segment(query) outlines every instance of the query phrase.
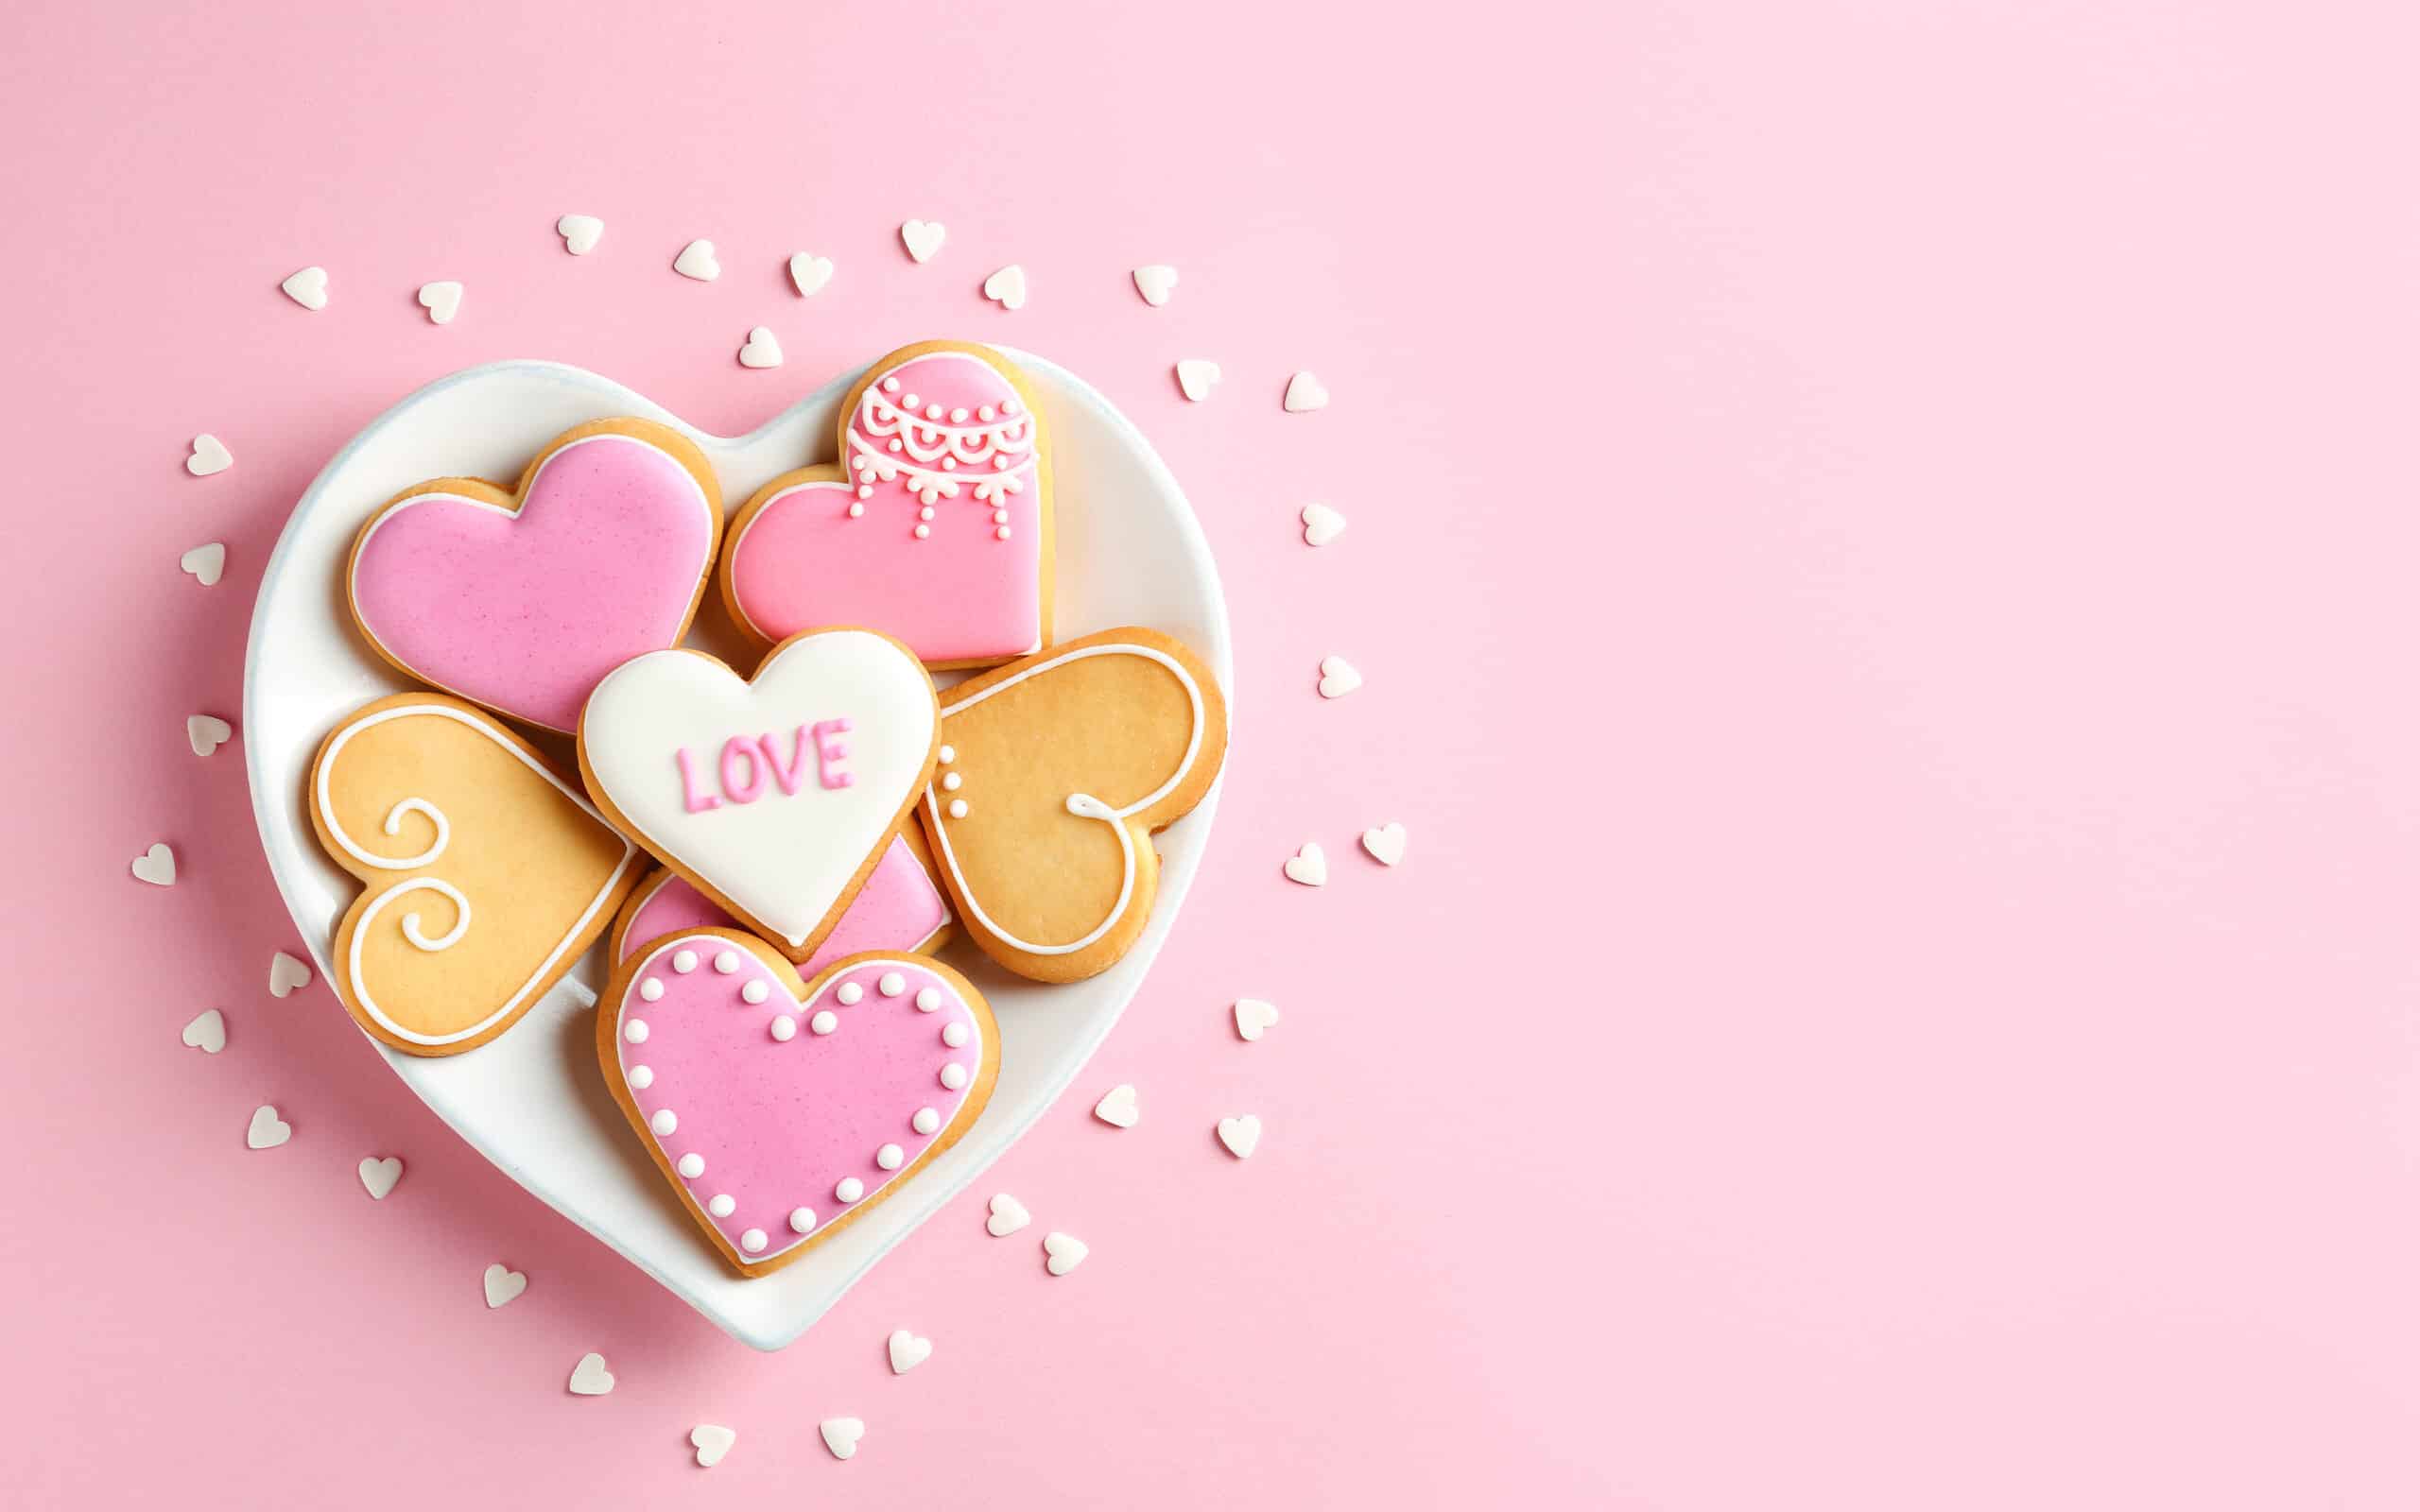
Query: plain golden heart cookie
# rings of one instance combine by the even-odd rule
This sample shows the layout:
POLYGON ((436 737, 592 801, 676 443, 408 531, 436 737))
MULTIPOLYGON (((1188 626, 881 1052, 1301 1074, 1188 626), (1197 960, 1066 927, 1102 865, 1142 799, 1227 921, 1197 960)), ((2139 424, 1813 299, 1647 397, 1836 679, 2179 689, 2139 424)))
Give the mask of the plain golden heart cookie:
POLYGON ((381 1041, 410 1054, 442 1057, 476 1047, 505 1031, 544 994, 614 919, 615 908, 646 870, 641 851, 603 821, 570 780, 497 720, 464 700, 416 692, 380 699, 354 713, 328 734, 313 762, 307 805, 319 842, 340 866, 367 885, 341 920, 333 945, 334 986, 357 1022, 381 1041))
POLYGON ((1160 863, 1149 836, 1195 808, 1217 779, 1225 747, 1227 718, 1223 696, 1207 666, 1182 644, 1154 630, 1128 627, 1097 633, 994 670, 942 693, 939 764, 918 811, 959 919, 979 948, 1008 970, 1038 981, 1065 982, 1096 975, 1121 957, 1146 926, 1156 891, 1160 863))

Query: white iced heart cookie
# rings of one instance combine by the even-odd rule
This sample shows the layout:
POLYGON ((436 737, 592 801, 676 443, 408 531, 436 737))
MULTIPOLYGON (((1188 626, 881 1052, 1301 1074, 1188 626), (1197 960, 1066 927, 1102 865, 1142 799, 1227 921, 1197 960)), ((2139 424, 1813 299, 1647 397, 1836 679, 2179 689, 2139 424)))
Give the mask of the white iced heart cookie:
POLYGON ((281 283, 282 291, 297 304, 309 311, 318 311, 328 303, 328 275, 323 267, 312 265, 291 274, 281 283))
POLYGON ((689 242, 675 258, 674 270, 683 276, 699 281, 713 281, 718 277, 720 270, 714 244, 710 239, 700 238, 689 242))
POLYGON ((213 435, 204 433, 194 437, 185 467, 190 474, 198 477, 211 475, 225 470, 233 464, 232 452, 213 435))
POLYGON ((926 263, 941 248, 945 238, 945 227, 939 221, 929 222, 918 219, 910 219, 903 223, 900 232, 903 244, 913 261, 919 264, 926 263))
POLYGON ((853 1457, 866 1431, 866 1425, 861 1418, 851 1417, 823 1419, 818 1427, 827 1448, 834 1457, 844 1461, 853 1457))
POLYGON ((1314 887, 1323 885, 1327 878, 1326 864, 1322 848, 1317 842, 1306 842, 1294 857, 1289 858, 1284 865, 1285 875, 1296 883, 1314 887))
POLYGON ((153 843, 145 853, 132 861, 130 869, 135 879, 159 886, 174 885, 176 878, 176 866, 173 851, 164 843, 153 843))
POLYGON ((698 1467, 710 1469, 718 1463, 735 1442, 736 1432, 725 1426, 707 1424, 694 1427, 689 1436, 698 1467))
POLYGON ((559 217, 556 229, 570 255, 583 256, 597 245, 604 229, 602 220, 593 215, 567 214, 559 217))
POLYGON ((930 1339, 914 1335, 909 1330, 900 1329, 890 1334, 888 1342, 889 1360, 894 1374, 903 1374, 922 1364, 930 1356, 933 1347, 930 1339))
POLYGON ((458 281, 436 281, 422 285, 417 294, 417 301, 427 311, 430 323, 441 325, 449 323, 458 311, 463 296, 463 285, 458 281))
POLYGON ((791 256, 787 265, 789 276, 800 297, 812 297, 827 285, 834 272, 834 265, 830 259, 801 250, 791 256))
POLYGON ((776 337, 769 328, 760 325, 751 329, 745 342, 737 353, 739 364, 750 369, 769 369, 779 367, 784 359, 784 354, 776 337))
POLYGON ((1053 1231, 1046 1236, 1043 1246, 1046 1254, 1046 1268, 1053 1277, 1063 1277, 1082 1263, 1088 1256, 1089 1248, 1082 1241, 1063 1232, 1053 1231))
POLYGON ((182 571, 193 576, 204 587, 214 586, 222 576, 226 558, 226 548, 222 543, 212 542, 189 550, 180 557, 180 566, 182 571))
POLYGON ((1121 1084, 1103 1096, 1096 1106, 1094 1115, 1102 1122, 1119 1128, 1132 1128, 1139 1119, 1139 1104, 1137 1091, 1132 1084, 1121 1084))
POLYGON ((281 1146, 290 1139, 293 1127, 282 1119, 273 1105, 262 1105, 252 1113, 247 1128, 246 1141, 249 1149, 259 1150, 281 1146))
POLYGON ((1179 281, 1178 269, 1168 265, 1150 265, 1134 268, 1132 275, 1134 285, 1141 298, 1150 306, 1159 307, 1166 304, 1179 281))
POLYGON ((578 738, 581 774, 589 792, 612 820, 719 905, 803 958, 821 941, 879 859, 932 772, 940 718, 931 680, 913 655, 892 639, 868 629, 803 632, 773 647, 750 681, 713 657, 678 648, 652 652, 624 662, 596 685, 582 710, 578 738))
POLYGON ((359 1161, 357 1174, 370 1196, 374 1200, 381 1200, 391 1192, 404 1174, 404 1164, 400 1158, 392 1157, 381 1158, 368 1157, 359 1161))
POLYGON ((1365 830, 1361 835, 1361 844, 1369 855, 1391 868, 1400 862, 1405 853, 1408 838, 1406 827, 1398 821, 1365 830))
POLYGON ((223 1049, 227 1041, 224 1018, 220 1010, 214 1008, 203 1012, 188 1022, 181 1034, 184 1045, 201 1050, 206 1054, 215 1055, 223 1049))
POLYGON ((1262 1132, 1261 1122, 1256 1115, 1245 1115, 1238 1118, 1222 1118, 1217 1125, 1217 1135, 1221 1143, 1237 1159, 1249 1159, 1257 1147, 1262 1132))
POLYGON ((1315 547, 1323 546, 1340 537, 1346 530, 1347 521, 1343 515, 1326 505, 1315 503, 1305 507, 1301 512, 1305 543, 1315 547))
POLYGON ((1309 370, 1302 370, 1292 374, 1283 398, 1283 407, 1287 412, 1296 413, 1314 411, 1325 406, 1329 399, 1328 391, 1309 370))
POLYGON ((616 1378, 608 1370, 602 1354, 592 1351, 583 1355, 569 1377, 567 1387, 571 1393, 585 1396, 600 1396, 613 1391, 616 1378))
POLYGON ((299 988, 309 986, 313 978, 310 967, 286 952, 279 951, 274 953, 268 978, 268 987, 272 997, 282 1000, 299 988))
POLYGON ((1027 1227, 1031 1222, 1029 1211, 1013 1195, 1003 1193, 991 1197, 985 1229, 994 1237, 1004 1237, 1027 1227))
POLYGON ((232 727, 226 720, 205 714, 188 716, 186 723, 189 744, 196 756, 208 757, 233 734, 232 727))
POLYGON ((1022 307, 1027 298, 1027 278, 1021 265, 1011 264, 995 271, 985 280, 981 289, 985 297, 998 303, 1006 310, 1013 311, 1022 307))
POLYGON ((1206 400, 1222 376, 1219 364, 1206 359, 1190 358, 1180 360, 1174 368, 1180 389, 1187 400, 1198 403, 1206 400))
POLYGON ((511 1270, 499 1263, 491 1264, 483 1274, 483 1293, 487 1308, 492 1310, 502 1307, 518 1297, 527 1287, 527 1274, 511 1270))
POLYGON ((1246 998, 1236 1001, 1233 1010, 1238 1037, 1249 1042, 1260 1040, 1267 1028, 1278 1022, 1280 1019, 1279 1011, 1273 1004, 1246 998))
POLYGON ((1356 668, 1341 656, 1328 656, 1320 662, 1321 677, 1318 687, 1321 696, 1333 699, 1352 693, 1362 686, 1362 678, 1356 668))

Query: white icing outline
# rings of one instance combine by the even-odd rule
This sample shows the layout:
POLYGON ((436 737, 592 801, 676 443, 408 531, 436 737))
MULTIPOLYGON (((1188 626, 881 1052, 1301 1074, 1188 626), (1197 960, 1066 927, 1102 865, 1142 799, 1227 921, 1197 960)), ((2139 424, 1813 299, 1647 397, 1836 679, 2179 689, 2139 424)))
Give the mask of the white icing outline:
POLYGON ((1038 458, 1038 418, 1008 374, 991 361, 971 352, 944 350, 924 352, 874 376, 867 384, 844 431, 847 453, 841 467, 853 489, 897 481, 926 507, 942 498, 957 499, 962 480, 974 479, 973 501, 991 504, 1025 490, 1023 475, 1034 469, 1038 458), (883 392, 881 383, 918 363, 942 357, 976 364, 1008 386, 1020 409, 1019 417, 968 425, 927 420, 883 392), (1021 455, 1024 459, 1012 467, 980 473, 949 472, 917 465, 950 458, 970 469, 997 455, 1021 455), (898 460, 872 442, 897 438, 908 461, 898 460), (900 422, 887 426, 872 414, 876 404, 890 409, 900 422), (919 444, 914 431, 939 436, 939 442, 919 444))
POLYGON ((695 499, 706 523, 706 555, 692 576, 691 609, 696 609, 698 594, 695 585, 711 570, 717 551, 720 520, 696 477, 679 456, 643 438, 618 431, 587 436, 551 451, 514 492, 514 507, 459 494, 442 491, 413 494, 388 506, 362 530, 348 558, 346 576, 347 604, 352 617, 380 654, 429 686, 557 733, 575 734, 577 719, 573 728, 552 726, 516 711, 510 711, 439 681, 394 653, 358 610, 357 567, 377 529, 400 512, 426 502, 448 502, 466 505, 514 519, 519 518, 547 468, 565 454, 596 441, 621 441, 646 448, 672 462, 695 499))
MULTIPOLYGON (((919 985, 945 988, 964 1010, 972 1031, 969 1047, 946 1047, 945 1057, 951 1065, 959 1049, 972 1048, 977 1056, 965 1088, 949 1089, 959 1104, 931 1135, 918 1135, 929 1143, 897 1170, 883 1172, 875 1183, 865 1187, 857 1198, 839 1204, 844 1211, 865 1207, 916 1168, 975 1107, 970 1093, 990 1052, 984 1034, 984 1014, 977 1012, 969 993, 951 983, 933 959, 904 953, 888 953, 851 964, 845 976, 852 978, 863 971, 920 971, 930 980, 919 985)), ((627 1087, 631 1067, 628 1058, 633 1048, 621 1033, 638 985, 664 953, 688 947, 728 948, 729 941, 694 931, 667 937, 637 961, 615 1005, 615 1063, 627 1087)), ((777 1258, 828 1229, 829 1224, 821 1220, 806 1233, 794 1232, 787 1243, 752 1255, 742 1250, 735 1237, 724 1233, 719 1217, 695 1199, 684 1181, 679 1188, 683 1199, 708 1214, 711 1230, 742 1255, 747 1263, 756 1264, 777 1258)), ((765 970, 784 997, 797 1006, 780 1005, 781 1011, 804 1021, 827 994, 835 994, 843 973, 833 973, 811 997, 797 998, 780 974, 752 954, 745 959, 765 970)), ((886 997, 877 994, 860 1000, 867 1008, 892 1004, 904 1008, 913 1004, 912 996, 886 997)), ((639 1121, 650 1144, 669 1160, 670 1153, 647 1120, 639 1121)), ((919 1108, 931 1106, 920 1100, 919 1108)))
POLYGON ((567 797, 624 846, 622 857, 569 931, 552 948, 533 973, 495 1012, 463 1029, 442 1036, 425 1035, 399 1024, 372 998, 362 975, 361 943, 372 919, 392 901, 411 891, 435 890, 456 904, 458 918, 453 928, 432 940, 420 931, 418 913, 405 915, 399 926, 407 941, 424 952, 441 952, 460 941, 470 925, 471 904, 455 885, 438 877, 409 878, 375 897, 363 910, 354 927, 346 966, 354 1003, 383 1028, 410 1044, 437 1047, 475 1039, 512 1013, 564 954, 566 942, 582 932, 640 852, 638 846, 611 827, 587 800, 515 743, 502 738, 481 718, 447 706, 417 703, 383 709, 337 730, 313 778, 314 800, 326 832, 348 852, 365 864, 384 869, 398 869, 432 862, 450 843, 451 830, 441 811, 423 799, 406 798, 389 809, 381 829, 397 833, 403 813, 419 811, 434 820, 438 841, 419 857, 405 862, 371 855, 352 841, 335 816, 328 782, 343 747, 357 733, 394 718, 424 714, 447 718, 470 728, 512 755, 567 797))
MULTIPOLYGON (((903 950, 912 953, 921 953, 938 937, 947 931, 955 921, 947 893, 936 884, 910 847, 908 852, 909 858, 920 872, 925 872, 927 884, 932 886, 941 915, 940 920, 928 934, 912 945, 905 947, 881 947, 885 949, 903 950)), ((642 883, 640 891, 633 895, 640 899, 635 907, 631 907, 631 917, 634 925, 649 901, 667 885, 675 881, 687 881, 680 873, 668 868, 661 868, 653 880, 642 883)), ((622 943, 622 949, 615 952, 615 966, 627 957, 632 942, 626 936, 622 943)), ((710 899, 705 899, 709 906, 713 906, 728 919, 730 914, 710 899)), ((726 925, 713 927, 726 927, 745 930, 743 926, 734 919, 726 925)), ((692 890, 697 891, 695 884, 690 883, 692 890)), ((647 942, 642 940, 637 942, 641 947, 647 942)), ((847 916, 844 909, 843 919, 847 916)), ((839 926, 836 922, 835 931, 839 926)))
POLYGON ((1173 773, 1159 788, 1125 807, 1115 809, 1088 794, 1073 793, 1064 800, 1069 814, 1108 822, 1118 838, 1124 868, 1119 895, 1107 917, 1093 930, 1074 942, 1055 945, 1029 943, 1009 933, 990 918, 970 889, 951 845, 934 785, 927 783, 924 800, 932 821, 930 827, 935 846, 973 919, 1006 945, 1026 954, 1049 956, 1074 954, 1089 947, 1114 928, 1132 901, 1136 874, 1132 835, 1123 819, 1159 802, 1183 782, 1200 754, 1204 720, 1204 703, 1196 679, 1179 661, 1153 647, 1127 643, 1111 643, 1080 648, 1029 667, 941 711, 943 721, 1029 678, 1074 662, 1102 655, 1130 654, 1154 662, 1173 673, 1186 691, 1191 707, 1191 730, 1185 753, 1173 773))

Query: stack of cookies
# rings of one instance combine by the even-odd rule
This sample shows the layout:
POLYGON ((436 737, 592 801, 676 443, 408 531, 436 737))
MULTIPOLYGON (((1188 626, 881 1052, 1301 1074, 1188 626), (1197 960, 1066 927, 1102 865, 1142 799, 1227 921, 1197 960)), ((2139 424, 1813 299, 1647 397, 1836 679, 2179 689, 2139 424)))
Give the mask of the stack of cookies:
POLYGON ((631 1125, 717 1250, 747 1276, 777 1269, 897 1189, 972 1126, 997 1078, 999 1034, 980 991, 933 953, 957 931, 1011 973, 1058 984, 1104 971, 1140 936, 1157 891, 1152 833, 1195 808, 1218 776, 1227 733, 1223 695, 1199 656, 1164 633, 1133 627, 1054 641, 1050 427, 1030 384, 988 347, 927 341, 876 361, 841 405, 837 461, 777 476, 731 516, 707 457, 681 432, 645 419, 597 419, 552 439, 513 487, 445 477, 409 489, 372 515, 348 556, 342 591, 368 645, 423 689, 372 701, 331 730, 315 757, 306 804, 322 847, 363 884, 332 945, 336 990, 368 1034, 415 1056, 463 1054, 505 1033, 604 935, 614 968, 596 1006, 598 1060, 631 1125), (756 662, 744 669, 683 645, 710 580, 756 662), (939 692, 932 671, 977 671, 939 692))

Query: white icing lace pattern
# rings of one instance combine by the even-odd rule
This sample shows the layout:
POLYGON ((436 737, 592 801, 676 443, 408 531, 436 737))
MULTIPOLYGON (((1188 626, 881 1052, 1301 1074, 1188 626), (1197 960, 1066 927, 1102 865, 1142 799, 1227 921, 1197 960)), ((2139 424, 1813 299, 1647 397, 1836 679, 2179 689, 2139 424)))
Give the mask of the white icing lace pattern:
POLYGON ((1005 416, 994 421, 957 424, 912 416, 875 389, 868 389, 850 432, 851 466, 857 477, 860 498, 870 495, 872 483, 898 481, 925 506, 959 495, 961 483, 972 480, 972 499, 978 504, 995 504, 1009 494, 1023 492, 1025 476, 1032 468, 1033 428, 1030 415, 1005 416), (962 473, 939 466, 946 457, 961 468, 987 468, 987 472, 962 473))

